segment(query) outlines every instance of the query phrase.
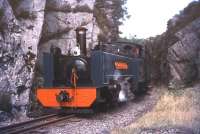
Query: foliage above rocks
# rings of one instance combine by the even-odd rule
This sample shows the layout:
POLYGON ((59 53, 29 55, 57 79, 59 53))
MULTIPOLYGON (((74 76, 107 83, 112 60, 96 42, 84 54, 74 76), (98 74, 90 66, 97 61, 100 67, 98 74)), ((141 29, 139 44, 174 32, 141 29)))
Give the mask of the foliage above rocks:
POLYGON ((118 26, 122 24, 122 20, 126 18, 128 15, 126 7, 124 5, 126 4, 127 0, 96 0, 94 11, 94 15, 96 18, 98 24, 102 31, 102 34, 99 35, 99 38, 102 40, 110 40, 107 38, 110 38, 112 40, 116 40, 118 37, 119 31, 118 26), (106 36, 107 35, 109 36, 106 36))
POLYGON ((186 7, 178 14, 173 17, 173 18, 169 20, 167 25, 168 31, 172 31, 174 32, 179 30, 187 25, 191 22, 199 17, 200 17, 200 0, 196 1, 191 2, 187 7, 186 7))

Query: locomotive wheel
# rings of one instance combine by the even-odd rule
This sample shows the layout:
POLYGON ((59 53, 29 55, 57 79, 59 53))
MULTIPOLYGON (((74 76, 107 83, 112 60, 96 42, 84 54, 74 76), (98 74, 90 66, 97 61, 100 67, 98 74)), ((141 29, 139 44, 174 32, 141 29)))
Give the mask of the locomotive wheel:
POLYGON ((140 82, 138 84, 138 88, 139 88, 141 93, 146 93, 148 91, 147 82, 145 81, 140 82))
POLYGON ((111 94, 111 98, 112 98, 110 102, 111 105, 113 105, 117 104, 119 96, 119 94, 121 90, 121 85, 119 84, 115 84, 112 89, 110 89, 111 94))
POLYGON ((140 91, 139 90, 138 85, 138 81, 134 80, 133 79, 131 86, 131 90, 134 95, 138 95, 140 91))
POLYGON ((133 94, 137 95, 141 95, 147 92, 147 89, 146 82, 133 82, 132 87, 133 94))
POLYGON ((121 89, 121 85, 116 83, 112 83, 112 84, 109 85, 111 86, 108 86, 101 90, 101 97, 105 99, 105 103, 102 105, 108 105, 105 107, 109 107, 112 106, 117 105, 119 93, 121 89))
POLYGON ((106 102, 102 103, 97 103, 92 106, 92 108, 95 113, 102 112, 107 112, 108 108, 109 108, 109 104, 106 102))

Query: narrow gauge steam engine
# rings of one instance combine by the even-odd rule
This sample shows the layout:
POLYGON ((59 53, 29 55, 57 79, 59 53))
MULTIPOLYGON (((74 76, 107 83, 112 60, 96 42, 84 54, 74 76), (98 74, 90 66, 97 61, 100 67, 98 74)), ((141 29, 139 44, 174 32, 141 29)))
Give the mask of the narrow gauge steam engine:
POLYGON ((86 29, 82 27, 77 29, 76 30, 77 42, 80 46, 80 56, 72 56, 62 55, 60 48, 52 47, 50 53, 44 53, 43 57, 44 75, 44 87, 36 89, 37 98, 42 105, 43 106, 49 108, 60 108, 74 113, 79 112, 83 112, 92 109, 94 105, 102 102, 109 103, 115 103, 122 102, 126 101, 132 97, 135 91, 137 91, 138 84, 140 77, 140 65, 143 61, 141 57, 141 50, 142 50, 140 46, 131 46, 125 47, 127 53, 120 54, 119 48, 115 49, 112 47, 112 50, 104 50, 103 46, 120 46, 123 44, 121 43, 113 43, 106 45, 100 45, 96 46, 94 50, 91 51, 91 57, 87 56, 86 45, 86 29))

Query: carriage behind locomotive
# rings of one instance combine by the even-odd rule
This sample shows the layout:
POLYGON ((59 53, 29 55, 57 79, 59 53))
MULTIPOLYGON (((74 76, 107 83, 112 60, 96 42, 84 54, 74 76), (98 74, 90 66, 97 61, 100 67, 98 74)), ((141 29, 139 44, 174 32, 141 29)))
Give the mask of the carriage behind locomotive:
POLYGON ((81 112, 87 109, 91 109, 95 105, 102 102, 107 103, 117 103, 126 101, 133 98, 135 92, 138 91, 138 83, 143 82, 141 70, 144 61, 142 57, 142 47, 139 45, 122 42, 109 43, 105 44, 99 44, 90 52, 90 56, 88 56, 86 48, 86 29, 82 27, 77 29, 76 30, 77 43, 80 49, 80 55, 78 55, 79 52, 74 52, 75 56, 73 55, 62 55, 60 49, 56 47, 52 47, 49 53, 43 53, 43 70, 44 86, 37 89, 36 90, 37 97, 42 106, 49 108, 61 108, 70 111, 74 112, 78 111, 81 112))

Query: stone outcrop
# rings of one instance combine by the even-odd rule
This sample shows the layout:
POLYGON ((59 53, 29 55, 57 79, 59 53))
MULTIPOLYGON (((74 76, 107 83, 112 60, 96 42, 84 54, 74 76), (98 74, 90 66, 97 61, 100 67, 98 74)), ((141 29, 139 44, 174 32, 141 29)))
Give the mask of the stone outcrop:
POLYGON ((44 0, 36 0, 32 1, 22 0, 21 1, 15 0, 1 0, 0 3, 0 64, 0 91, 1 97, 0 104, 1 110, 14 113, 19 111, 23 111, 20 113, 25 113, 26 108, 29 100, 29 92, 32 85, 32 81, 36 59, 38 43, 40 39, 44 17, 44 12, 46 1, 44 0))
POLYGON ((189 84, 198 80, 200 80, 200 73, 199 69, 200 65, 199 63, 200 59, 199 55, 200 45, 200 13, 199 15, 200 7, 200 1, 195 1, 190 3, 187 7, 182 10, 179 15, 175 15, 172 19, 168 21, 168 28, 167 32, 171 35, 173 35, 177 40, 172 45, 168 45, 168 53, 167 57, 170 68, 169 84, 169 88, 173 88, 177 89, 181 87, 186 86, 189 84))
POLYGON ((72 49, 76 44, 75 29, 80 26, 84 26, 87 30, 87 48, 88 50, 92 48, 98 44, 98 40, 105 41, 113 40, 118 38, 118 27, 120 24, 119 19, 124 17, 125 11, 121 6, 126 2, 123 0, 83 0, 79 1, 77 0, 65 0, 61 1, 55 0, 49 0, 46 5, 45 16, 42 35, 39 46, 39 53, 41 53, 49 50, 52 45, 55 45, 61 48, 63 54, 68 54, 70 49, 72 49))
POLYGON ((164 34, 157 36, 154 38, 150 38, 145 41, 145 49, 146 47, 145 56, 147 69, 150 76, 150 78, 147 78, 156 83, 162 82, 166 84, 168 83, 169 69, 167 58, 168 50, 167 52, 168 46, 167 47, 166 43, 169 43, 168 37, 165 32, 164 34))
POLYGON ((87 48, 91 47, 91 45, 93 45, 97 44, 97 37, 100 32, 100 30, 98 26, 97 27, 96 19, 93 14, 94 5, 96 0, 92 0, 89 2, 85 0, 79 2, 75 0, 69 1, 71 0, 66 0, 61 2, 57 0, 50 0, 47 4, 46 10, 45 13, 45 19, 43 27, 42 37, 40 41, 39 48, 40 46, 40 53, 47 51, 49 52, 51 46, 54 45, 61 48, 63 54, 68 54, 69 50, 76 46, 76 42, 75 29, 80 26, 83 26, 88 29, 87 32, 87 48))
POLYGON ((200 69, 199 71, 200 63, 199 65, 200 59, 200 18, 197 18, 197 19, 193 21, 188 25, 182 29, 178 31, 175 35, 179 40, 172 46, 168 48, 168 60, 170 68, 171 80, 171 84, 178 84, 183 85, 188 84, 200 78, 200 69))
POLYGON ((168 28, 166 32, 161 35, 151 38, 147 39, 146 43, 147 53, 147 59, 151 75, 151 80, 158 82, 163 82, 169 85, 169 88, 178 89, 200 79, 200 63, 199 65, 200 59, 199 55, 200 45, 200 16, 199 12, 200 8, 200 1, 194 1, 187 6, 183 11, 181 11, 179 15, 175 15, 173 18, 168 21, 168 28))

